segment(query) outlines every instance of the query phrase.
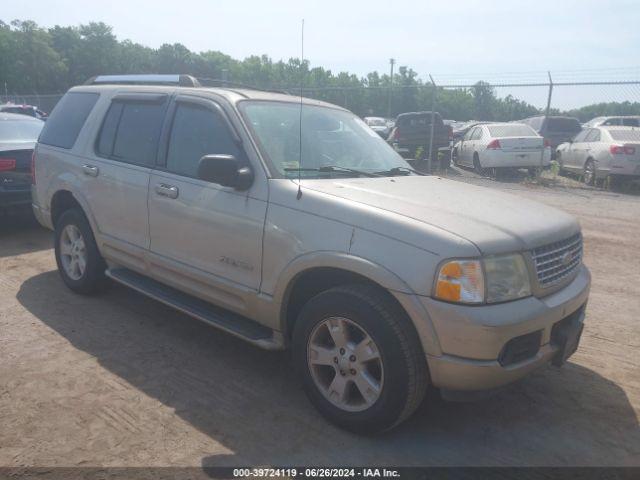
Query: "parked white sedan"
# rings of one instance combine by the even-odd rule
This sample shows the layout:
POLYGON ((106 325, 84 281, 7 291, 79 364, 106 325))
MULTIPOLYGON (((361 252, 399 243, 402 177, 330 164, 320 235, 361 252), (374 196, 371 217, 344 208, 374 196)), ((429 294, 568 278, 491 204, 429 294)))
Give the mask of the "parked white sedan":
POLYGON ((479 173, 486 169, 495 169, 496 173, 499 169, 526 168, 533 168, 543 166, 548 166, 551 158, 551 150, 543 138, 528 125, 516 123, 492 123, 479 125, 469 130, 465 135, 454 147, 454 164, 476 168, 479 173))
POLYGON ((562 170, 568 171, 582 175, 585 183, 591 185, 595 184, 596 180, 604 179, 610 176, 615 180, 625 177, 629 178, 640 177, 640 128, 624 126, 603 126, 594 128, 588 128, 579 133, 572 141, 559 145, 556 154, 556 158, 560 164, 562 170))

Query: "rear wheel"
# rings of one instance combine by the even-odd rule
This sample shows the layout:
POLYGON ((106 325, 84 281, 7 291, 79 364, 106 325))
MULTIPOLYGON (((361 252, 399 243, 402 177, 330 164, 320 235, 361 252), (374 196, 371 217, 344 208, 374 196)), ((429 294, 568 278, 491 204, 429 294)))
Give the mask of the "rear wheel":
POLYGON ((65 284, 72 290, 78 293, 85 294, 94 293, 106 285, 106 278, 104 274, 106 267, 105 263, 98 250, 90 225, 82 211, 77 207, 64 212, 55 224, 55 257, 59 272, 65 284))
POLYGON ((583 176, 585 184, 591 186, 595 185, 596 175, 595 163, 592 159, 588 159, 584 167, 584 172, 583 176))
POLYGON ((374 287, 365 285, 352 285, 333 288, 314 297, 304 306, 295 326, 293 338, 293 358, 300 370, 305 391, 310 400, 324 417, 343 428, 360 433, 372 433, 390 429, 410 416, 421 403, 428 383, 428 377, 425 358, 416 333, 405 314, 385 293, 374 287))

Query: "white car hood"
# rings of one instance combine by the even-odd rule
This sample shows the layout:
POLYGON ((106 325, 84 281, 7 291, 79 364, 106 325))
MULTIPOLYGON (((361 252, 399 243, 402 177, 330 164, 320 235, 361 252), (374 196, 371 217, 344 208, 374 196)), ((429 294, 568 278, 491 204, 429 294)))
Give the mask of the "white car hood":
POLYGON ((493 254, 527 250, 568 237, 578 232, 580 228, 574 217, 551 207, 494 189, 476 186, 433 176, 409 176, 405 177, 303 180, 304 187, 350 201, 371 206, 428 224, 458 236, 476 245, 482 254, 493 254))

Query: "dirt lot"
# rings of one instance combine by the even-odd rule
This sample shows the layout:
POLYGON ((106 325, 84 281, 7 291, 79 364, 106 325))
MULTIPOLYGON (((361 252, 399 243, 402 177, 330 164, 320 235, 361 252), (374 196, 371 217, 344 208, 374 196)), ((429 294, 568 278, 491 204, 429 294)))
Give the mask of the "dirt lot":
POLYGON ((2 219, 0 230, 0 466, 41 466, 282 465, 286 464, 415 465, 640 465, 640 197, 593 190, 533 187, 466 178, 562 208, 581 218, 586 244, 586 262, 593 272, 593 287, 581 347, 563 369, 546 368, 490 398, 474 403, 447 403, 432 392, 413 419, 391 433, 372 438, 357 437, 329 426, 310 406, 294 378, 286 354, 261 351, 127 289, 115 286, 102 296, 88 298, 74 295, 64 287, 55 270, 51 234, 30 222, 2 219))

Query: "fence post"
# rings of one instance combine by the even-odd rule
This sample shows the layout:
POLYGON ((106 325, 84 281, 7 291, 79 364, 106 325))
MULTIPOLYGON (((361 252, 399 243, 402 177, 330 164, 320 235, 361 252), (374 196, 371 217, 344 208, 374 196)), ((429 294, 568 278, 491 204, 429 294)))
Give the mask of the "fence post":
MULTIPOLYGON (((550 107, 552 98, 553 88, 553 83, 552 78, 548 70, 549 85, 549 89, 547 102, 545 112, 544 124, 546 124, 548 120, 547 121, 550 111, 550 107)), ((537 173, 537 180, 539 180, 541 176, 544 164, 544 153, 545 155, 544 138, 543 140, 543 147, 540 159, 540 167, 537 173)))
POLYGON ((435 115, 436 93, 436 85, 433 78, 430 73, 429 75, 432 85, 432 93, 431 116, 430 138, 429 142, 428 163, 428 173, 431 174, 432 172, 432 159, 433 147, 434 129, 435 115))

